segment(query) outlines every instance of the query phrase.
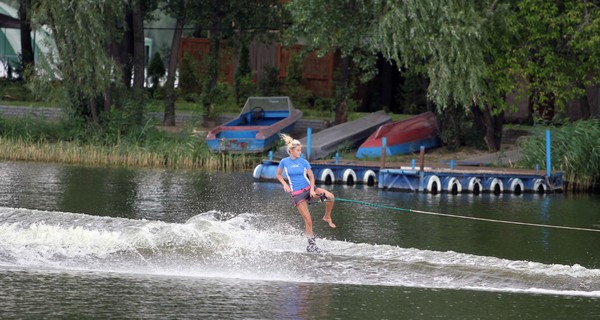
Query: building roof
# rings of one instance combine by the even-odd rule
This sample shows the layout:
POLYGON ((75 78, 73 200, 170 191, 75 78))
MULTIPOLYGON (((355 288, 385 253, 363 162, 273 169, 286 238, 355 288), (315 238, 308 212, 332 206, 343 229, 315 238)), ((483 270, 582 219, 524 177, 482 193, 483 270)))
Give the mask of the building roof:
POLYGON ((20 28, 20 20, 12 17, 11 16, 0 13, 0 27, 3 28, 20 28))

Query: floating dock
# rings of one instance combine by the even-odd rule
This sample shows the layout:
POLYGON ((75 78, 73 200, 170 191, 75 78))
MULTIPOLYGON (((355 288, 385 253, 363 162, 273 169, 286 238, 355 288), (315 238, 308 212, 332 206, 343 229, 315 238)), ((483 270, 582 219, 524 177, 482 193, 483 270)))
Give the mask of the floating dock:
MULTIPOLYGON (((445 167, 418 167, 413 164, 408 165, 390 164, 380 165, 376 162, 322 160, 320 161, 312 161, 311 165, 316 182, 324 184, 335 184, 376 186, 385 190, 437 193, 441 192, 454 194, 465 193, 491 193, 495 194, 506 193, 520 194, 525 193, 540 193, 561 192, 563 188, 563 172, 552 172, 549 176, 545 171, 501 168, 455 166, 451 163, 445 167)), ((253 175, 256 180, 276 180, 276 174, 279 162, 274 160, 263 160, 263 162, 255 167, 253 175)))

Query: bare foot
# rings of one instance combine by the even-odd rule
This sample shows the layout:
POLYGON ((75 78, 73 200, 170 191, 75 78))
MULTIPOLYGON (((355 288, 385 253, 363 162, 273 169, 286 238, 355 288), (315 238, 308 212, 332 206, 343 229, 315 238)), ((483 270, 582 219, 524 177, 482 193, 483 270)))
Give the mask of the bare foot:
POLYGON ((327 222, 331 228, 336 228, 336 225, 331 221, 333 220, 329 219, 323 218, 323 220, 327 222))

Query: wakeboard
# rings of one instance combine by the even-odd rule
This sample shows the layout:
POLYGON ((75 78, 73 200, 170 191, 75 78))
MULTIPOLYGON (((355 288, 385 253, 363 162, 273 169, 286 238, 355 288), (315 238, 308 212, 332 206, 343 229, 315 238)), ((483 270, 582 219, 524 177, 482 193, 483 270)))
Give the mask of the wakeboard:
POLYGON ((319 248, 316 244, 316 240, 313 238, 309 238, 308 245, 306 249, 308 253, 316 253, 321 254, 325 253, 325 251, 319 248))
POLYGON ((309 245, 306 250, 310 253, 315 253, 319 254, 324 253, 320 248, 315 245, 309 245))

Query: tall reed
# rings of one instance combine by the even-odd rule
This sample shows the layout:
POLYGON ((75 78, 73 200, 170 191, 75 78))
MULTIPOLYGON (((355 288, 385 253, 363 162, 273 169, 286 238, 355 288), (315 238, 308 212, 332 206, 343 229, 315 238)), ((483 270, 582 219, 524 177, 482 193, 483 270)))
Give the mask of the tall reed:
POLYGON ((559 127, 539 127, 533 130, 533 135, 521 146, 523 153, 523 166, 532 167, 538 164, 545 169, 546 149, 546 129, 551 130, 551 156, 553 168, 564 172, 565 190, 580 191, 589 190, 600 181, 600 119, 575 121, 559 127))
POLYGON ((155 150, 149 150, 145 148, 132 146, 106 146, 79 144, 75 142, 61 141, 53 143, 45 141, 30 142, 24 139, 13 140, 0 137, 0 159, 14 161, 55 162, 72 164, 141 167, 155 167, 179 169, 234 170, 246 170, 251 169, 260 161, 260 157, 254 155, 214 154, 210 153, 196 154, 179 146, 174 146, 169 149, 155 150))

